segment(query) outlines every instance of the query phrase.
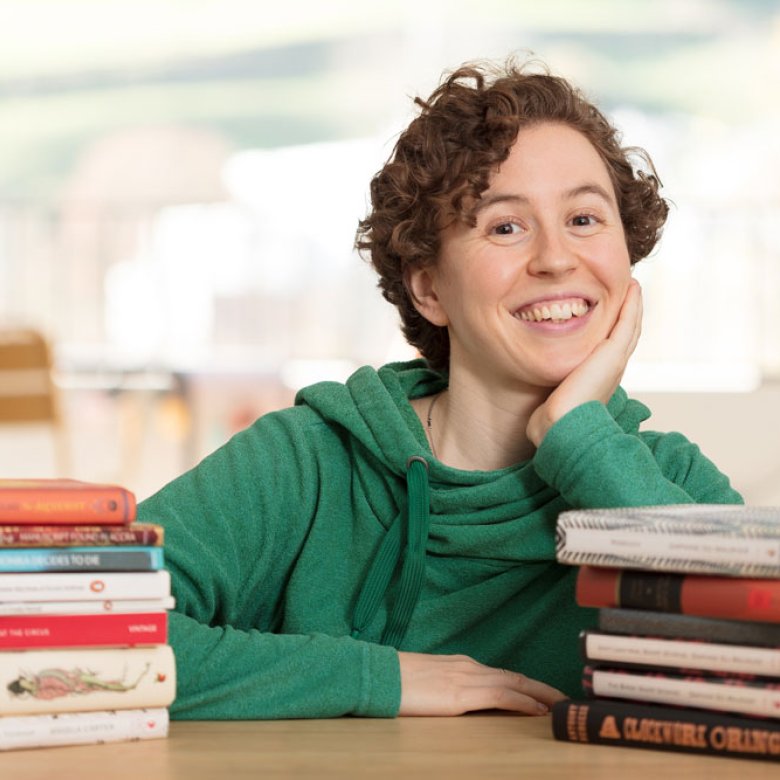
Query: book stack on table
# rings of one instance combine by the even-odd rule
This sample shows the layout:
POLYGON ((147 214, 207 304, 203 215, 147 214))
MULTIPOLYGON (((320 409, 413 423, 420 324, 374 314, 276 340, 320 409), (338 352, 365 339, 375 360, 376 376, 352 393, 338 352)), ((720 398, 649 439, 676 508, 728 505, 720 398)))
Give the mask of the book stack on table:
POLYGON ((576 596, 578 605, 599 608, 597 628, 581 633, 584 699, 560 702, 553 707, 553 728, 556 739, 780 761, 780 508, 713 505, 681 505, 637 508, 574 510, 560 513, 557 528, 557 555, 559 562, 578 566, 576 596))
POLYGON ((175 697, 175 661, 167 641, 167 610, 173 606, 168 572, 163 569, 163 529, 159 525, 135 523, 135 499, 131 492, 120 486, 51 479, 47 480, 0 480, 0 749, 91 743, 165 737, 168 732, 168 707, 175 697))

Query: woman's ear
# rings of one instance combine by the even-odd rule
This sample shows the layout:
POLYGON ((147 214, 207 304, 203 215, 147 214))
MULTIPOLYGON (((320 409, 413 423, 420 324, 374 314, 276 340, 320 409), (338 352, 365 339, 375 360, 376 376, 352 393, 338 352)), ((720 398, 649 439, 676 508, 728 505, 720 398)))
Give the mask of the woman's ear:
POLYGON ((407 268, 404 275, 405 284, 414 305, 418 312, 433 325, 444 327, 449 324, 449 320, 436 292, 436 272, 435 267, 423 267, 407 268))

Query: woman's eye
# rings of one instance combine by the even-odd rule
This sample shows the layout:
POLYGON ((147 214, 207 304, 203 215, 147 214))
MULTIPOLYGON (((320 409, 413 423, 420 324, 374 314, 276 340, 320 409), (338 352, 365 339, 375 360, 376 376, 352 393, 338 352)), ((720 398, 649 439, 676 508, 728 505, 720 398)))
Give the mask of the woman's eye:
POLYGON ((493 227, 492 231, 494 235, 503 236, 508 236, 516 234, 520 232, 520 226, 515 223, 509 222, 503 222, 493 227))
POLYGON ((597 224, 598 220, 591 215, 586 214, 582 214, 574 217, 572 222, 575 227, 589 227, 597 224))

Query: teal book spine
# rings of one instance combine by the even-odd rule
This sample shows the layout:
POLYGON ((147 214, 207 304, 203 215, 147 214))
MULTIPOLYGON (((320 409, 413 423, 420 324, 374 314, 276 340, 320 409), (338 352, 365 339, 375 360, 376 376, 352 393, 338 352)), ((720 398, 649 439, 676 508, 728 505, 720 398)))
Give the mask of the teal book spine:
POLYGON ((155 571, 163 568, 163 551, 162 547, 138 546, 118 547, 29 548, 25 549, 12 548, 0 549, 0 572, 6 573, 55 572, 155 571))

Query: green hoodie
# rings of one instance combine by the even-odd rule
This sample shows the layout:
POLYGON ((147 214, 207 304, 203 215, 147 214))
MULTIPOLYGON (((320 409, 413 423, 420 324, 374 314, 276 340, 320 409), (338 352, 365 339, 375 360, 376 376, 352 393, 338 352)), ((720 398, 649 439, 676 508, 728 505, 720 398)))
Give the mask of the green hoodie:
POLYGON ((166 556, 178 608, 170 616, 170 640, 178 661, 178 691, 171 715, 189 719, 326 717, 344 715, 395 716, 401 700, 397 649, 441 654, 464 653, 488 665, 520 671, 573 695, 580 691, 579 630, 594 623, 595 610, 577 607, 573 595, 575 569, 555 563, 554 530, 558 513, 567 508, 700 502, 735 503, 742 501, 724 476, 681 434, 638 433, 650 411, 618 389, 607 407, 594 401, 578 407, 553 425, 532 460, 494 472, 469 472, 451 468, 433 459, 422 427, 408 400, 441 391, 446 381, 419 361, 360 369, 344 384, 325 382, 301 390, 294 407, 263 416, 197 466, 139 505, 139 519, 166 526, 166 556))

